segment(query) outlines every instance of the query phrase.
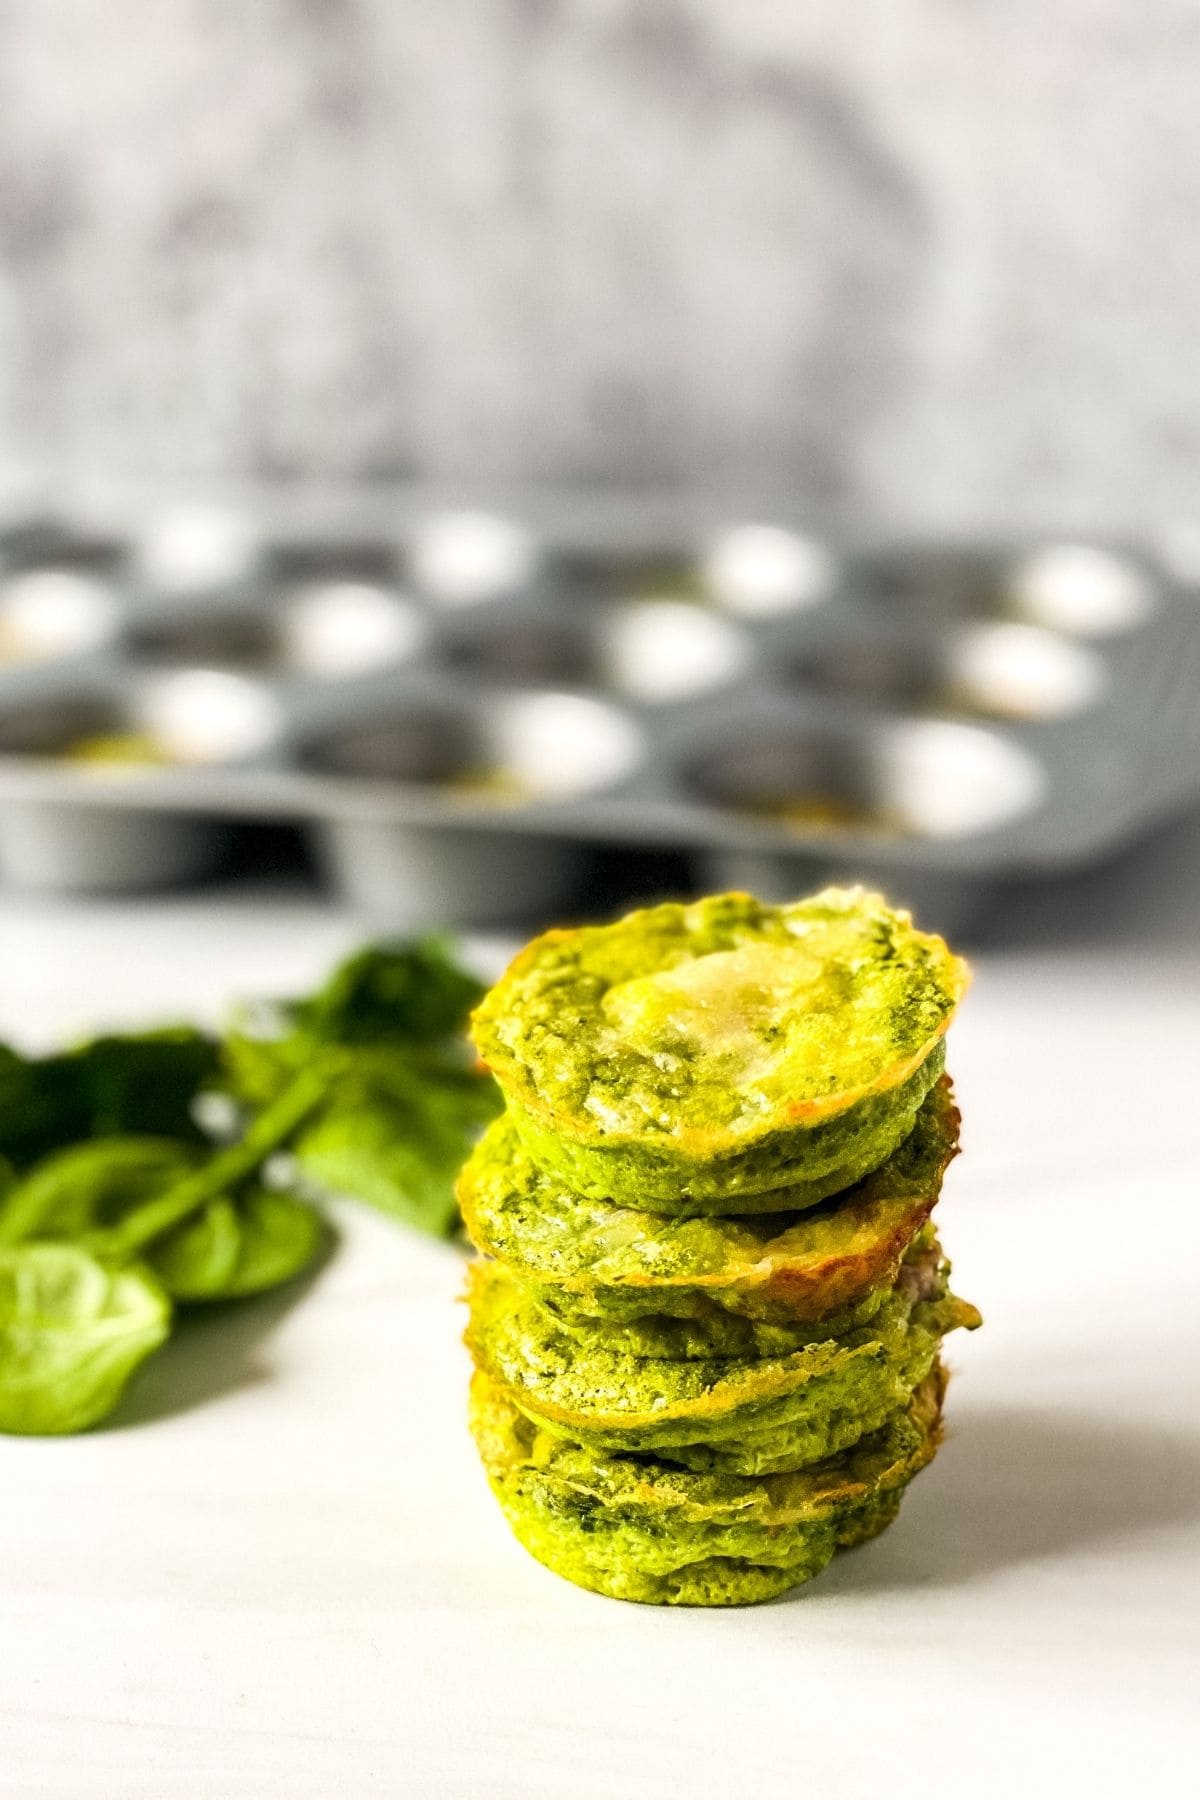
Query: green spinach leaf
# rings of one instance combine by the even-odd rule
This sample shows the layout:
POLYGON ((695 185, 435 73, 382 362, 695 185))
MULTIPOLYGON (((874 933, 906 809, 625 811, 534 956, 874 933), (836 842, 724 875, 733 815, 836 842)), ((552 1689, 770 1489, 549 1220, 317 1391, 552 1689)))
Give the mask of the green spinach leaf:
POLYGON ((257 1106, 279 1092, 299 1069, 329 1068, 324 1099, 290 1146, 305 1178, 324 1192, 351 1196, 437 1236, 453 1235, 459 1222, 453 1182, 476 1136, 501 1108, 494 1081, 473 1063, 463 1034, 468 1012, 483 992, 481 984, 458 966, 440 939, 371 947, 340 967, 312 1000, 286 1003, 276 1011, 276 1034, 267 1038, 236 1027, 224 1041, 227 1087, 244 1105, 257 1106))
POLYGON ((0 1249, 0 1431, 23 1434, 60 1434, 85 1430, 113 1410, 134 1370, 166 1339, 170 1328, 170 1301, 154 1277, 139 1263, 117 1268, 73 1244, 31 1243, 0 1249))
POLYGON ((115 1137, 84 1141, 45 1156, 9 1188, 0 1201, 0 1245, 32 1239, 73 1239, 97 1229, 120 1223, 134 1208, 162 1193, 196 1166, 200 1151, 170 1138, 115 1137))
MULTIPOLYGON (((326 1237, 325 1226, 312 1208, 284 1196, 267 1195, 255 1185, 231 1195, 219 1194, 193 1215, 144 1245, 144 1257, 173 1298, 183 1301, 220 1300, 243 1297, 293 1278, 316 1257, 326 1237)), ((142 1205, 162 1196, 202 1165, 201 1151, 170 1139, 134 1138, 95 1139, 46 1157, 0 1199, 0 1245, 29 1239, 72 1240, 125 1224, 142 1205)))
POLYGON ((438 1044, 461 1033, 468 1014, 483 996, 484 986, 458 963, 447 940, 435 937, 371 945, 342 963, 311 998, 291 1004, 295 1026, 315 1041, 344 1045, 394 1043, 410 1048, 438 1044))
POLYGON ((64 1144, 91 1137, 123 1134, 172 1136, 197 1144, 203 1139, 192 1113, 196 1096, 216 1075, 219 1051, 216 1041, 190 1028, 180 1027, 139 1034, 98 1038, 65 1052, 42 1058, 27 1058, 0 1043, 0 1152, 15 1169, 22 1169, 64 1144))
POLYGON ((150 1135, 204 1142, 193 1113, 197 1094, 214 1080, 219 1064, 219 1045, 215 1039, 189 1027, 175 1027, 138 1034, 100 1037, 66 1054, 80 1094, 86 1123, 81 1136, 150 1135))
POLYGON ((147 1249, 148 1259, 169 1293, 180 1302, 222 1301, 249 1297, 293 1280, 314 1262, 328 1241, 328 1227, 313 1208, 289 1195, 252 1186, 235 1201, 222 1197, 147 1249))
POLYGON ((453 1234, 459 1219, 453 1184, 473 1140, 499 1109, 494 1084, 460 1065, 405 1058, 396 1053, 358 1052, 331 1091, 325 1104, 299 1134, 292 1147, 303 1173, 326 1191, 353 1196, 404 1222, 441 1236, 453 1234))
POLYGON ((76 1082, 66 1057, 26 1058, 6 1044, 0 1043, 0 1147, 10 1168, 21 1168, 68 1138, 79 1135, 81 1110, 76 1082))
POLYGON ((294 1278, 319 1255, 328 1234, 322 1217, 299 1197, 263 1185, 263 1168, 277 1150, 288 1150, 300 1181, 357 1197, 438 1234, 452 1232, 458 1222, 452 1182, 472 1140, 500 1107, 496 1086, 471 1060, 463 1033, 467 1013, 483 991, 439 939, 370 947, 341 965, 314 995, 278 1006, 266 1034, 244 1015, 221 1043, 190 1027, 99 1038, 50 1057, 28 1058, 0 1043, 0 1432, 53 1433, 83 1430, 112 1410, 134 1370, 170 1333, 171 1297, 183 1302, 237 1299, 294 1278), (247 1127, 239 1140, 217 1150, 197 1119, 197 1100, 220 1090, 233 1099, 247 1127))

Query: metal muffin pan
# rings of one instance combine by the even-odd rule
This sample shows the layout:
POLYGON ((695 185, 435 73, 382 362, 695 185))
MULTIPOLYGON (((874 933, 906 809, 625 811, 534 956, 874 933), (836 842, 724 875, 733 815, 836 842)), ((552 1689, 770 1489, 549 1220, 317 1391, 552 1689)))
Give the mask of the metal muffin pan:
POLYGON ((116 889, 189 877, 220 851, 222 820, 290 819, 311 835, 319 859, 352 901, 402 920, 476 921, 545 912, 572 900, 589 846, 648 844, 691 852, 698 880, 783 894, 824 876, 877 880, 936 915, 999 879, 1066 868, 1104 853, 1200 791, 1196 685, 1200 607, 1138 546, 839 540, 777 526, 657 528, 594 505, 583 520, 545 502, 534 521, 408 504, 325 526, 203 507, 97 527, 32 519, 0 538, 0 876, 31 887, 116 889))

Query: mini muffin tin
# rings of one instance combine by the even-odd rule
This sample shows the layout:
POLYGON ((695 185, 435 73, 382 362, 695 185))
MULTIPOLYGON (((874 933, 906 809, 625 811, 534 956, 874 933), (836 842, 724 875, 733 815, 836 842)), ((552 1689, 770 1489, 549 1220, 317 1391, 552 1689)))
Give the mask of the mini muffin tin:
POLYGON ((31 887, 109 891, 189 878, 211 863, 232 820, 294 821, 347 897, 394 920, 467 922, 542 914, 580 898, 584 847, 644 845, 689 853, 698 886, 743 886, 780 898, 823 878, 875 880, 935 917, 1006 877, 1061 870, 1103 855, 1200 791, 1200 605, 1143 546, 1075 542, 937 542, 814 534, 788 525, 732 525, 655 509, 531 500, 522 515, 431 506, 400 495, 314 523, 270 504, 32 515, 0 534, 0 877, 31 887))

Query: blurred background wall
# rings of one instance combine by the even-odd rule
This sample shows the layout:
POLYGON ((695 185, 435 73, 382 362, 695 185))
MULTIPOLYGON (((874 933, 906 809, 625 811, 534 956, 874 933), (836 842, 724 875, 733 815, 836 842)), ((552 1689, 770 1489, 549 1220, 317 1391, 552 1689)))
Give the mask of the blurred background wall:
POLYGON ((684 484, 798 497, 825 510, 955 522, 1045 518, 1130 521, 1193 512, 1200 436, 1200 356, 1197 352, 1200 9, 1188 0, 859 0, 0 0, 0 466, 40 461, 127 475, 417 476, 684 484))

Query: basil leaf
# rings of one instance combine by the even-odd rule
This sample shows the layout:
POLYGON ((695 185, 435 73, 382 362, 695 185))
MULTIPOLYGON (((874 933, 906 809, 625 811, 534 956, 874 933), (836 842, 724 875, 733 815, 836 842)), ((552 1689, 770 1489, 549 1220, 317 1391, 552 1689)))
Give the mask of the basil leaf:
POLYGON ((171 1304, 158 1283, 140 1264, 116 1268, 71 1244, 31 1243, 0 1249, 0 1431, 23 1434, 57 1434, 82 1431, 113 1410, 134 1370, 166 1339, 170 1328, 171 1304))

